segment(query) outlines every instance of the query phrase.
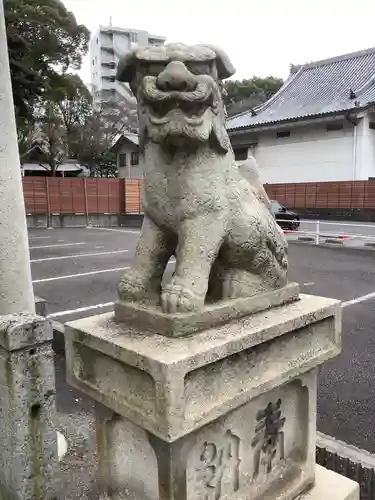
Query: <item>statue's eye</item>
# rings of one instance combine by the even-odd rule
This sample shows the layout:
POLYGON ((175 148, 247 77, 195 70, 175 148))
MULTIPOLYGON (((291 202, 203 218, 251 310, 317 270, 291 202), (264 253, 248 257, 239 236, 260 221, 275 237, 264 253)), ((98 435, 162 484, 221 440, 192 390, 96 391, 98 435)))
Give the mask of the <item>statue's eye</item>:
POLYGON ((210 63, 206 61, 202 62, 196 61, 191 61, 189 62, 185 62, 185 64, 191 73, 197 75, 210 74, 211 72, 211 67, 210 63))
POLYGON ((150 63, 147 67, 147 74, 153 76, 157 76, 164 70, 166 65, 164 63, 160 63, 159 62, 155 63, 150 63))

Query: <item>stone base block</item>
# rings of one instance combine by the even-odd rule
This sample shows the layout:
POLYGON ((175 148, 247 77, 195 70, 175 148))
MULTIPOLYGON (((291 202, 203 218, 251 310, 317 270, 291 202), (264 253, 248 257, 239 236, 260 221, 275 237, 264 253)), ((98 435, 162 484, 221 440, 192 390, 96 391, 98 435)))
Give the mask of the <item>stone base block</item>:
POLYGON ((315 483, 314 487, 304 494, 299 497, 295 500, 360 500, 360 492, 359 485, 355 482, 334 472, 331 471, 320 466, 316 466, 315 477, 315 483))
POLYGON ((288 283, 285 287, 250 297, 246 297, 209 304, 202 310, 187 313, 167 314, 163 313, 160 307, 143 306, 138 304, 120 301, 115 304, 115 321, 124 323, 159 334, 171 337, 178 337, 209 329, 239 318, 291 302, 296 301, 299 296, 299 285, 295 283, 288 283))
POLYGON ((0 316, 0 440, 1 444, 0 455, 0 499, 29 500, 39 498, 53 498, 53 480, 57 467, 57 438, 55 426, 55 391, 54 362, 52 348, 52 328, 49 321, 39 316, 25 313, 0 316))
POLYGON ((263 395, 193 432, 171 443, 164 441, 121 416, 97 409, 98 446, 101 474, 101 490, 103 494, 112 492, 111 499, 158 500, 195 500, 200 499, 213 500, 224 498, 228 500, 263 500, 267 499, 290 500, 313 484, 315 471, 316 395, 317 370, 314 369, 296 380, 263 395))

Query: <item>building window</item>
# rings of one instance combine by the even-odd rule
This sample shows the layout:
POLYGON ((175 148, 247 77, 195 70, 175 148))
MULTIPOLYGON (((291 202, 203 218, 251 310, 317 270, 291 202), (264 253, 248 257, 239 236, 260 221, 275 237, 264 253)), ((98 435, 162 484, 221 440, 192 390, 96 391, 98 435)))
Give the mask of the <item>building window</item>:
POLYGON ((101 63, 105 66, 109 66, 107 67, 115 69, 116 67, 116 63, 113 61, 104 61, 101 63))
POLYGON ((248 155, 248 148, 236 148, 238 149, 234 149, 235 156, 235 160, 238 161, 242 161, 247 159, 248 155))
POLYGON ((163 44, 163 41, 161 40, 156 39, 152 38, 151 39, 150 37, 148 41, 149 45, 156 46, 158 46, 163 44))
POLYGON ((331 131, 335 131, 342 130, 344 127, 342 123, 328 123, 326 127, 327 132, 331 131))
POLYGON ((131 152, 131 165, 134 166, 139 164, 139 153, 137 152, 131 152))
POLYGON ((119 155, 119 166, 122 167, 126 167, 127 163, 126 153, 122 153, 120 154, 119 155))
POLYGON ((99 43, 99 39, 97 37, 96 42, 98 45, 99 43))
POLYGON ((284 130, 285 131, 280 131, 276 133, 276 137, 279 138, 291 137, 290 136, 290 131, 284 130))
POLYGON ((369 122, 369 127, 371 130, 375 130, 375 122, 369 122))
POLYGON ((134 32, 132 32, 131 31, 130 36, 131 43, 137 43, 138 41, 138 33, 134 32))
POLYGON ((93 57, 92 62, 92 64, 95 65, 95 59, 93 57))

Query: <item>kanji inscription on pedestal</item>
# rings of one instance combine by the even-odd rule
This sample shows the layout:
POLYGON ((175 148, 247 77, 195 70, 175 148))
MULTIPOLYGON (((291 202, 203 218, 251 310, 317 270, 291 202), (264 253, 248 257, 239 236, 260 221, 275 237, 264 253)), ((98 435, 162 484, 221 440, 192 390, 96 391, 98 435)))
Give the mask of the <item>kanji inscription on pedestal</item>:
POLYGON ((230 481, 232 492, 236 492, 239 488, 239 466, 240 462, 239 455, 240 439, 229 430, 225 434, 223 441, 217 444, 212 442, 205 442, 201 451, 199 467, 197 472, 204 486, 205 496, 205 500, 220 500, 222 493, 222 483, 225 475, 226 479, 230 481))
POLYGON ((286 419, 282 417, 281 406, 281 399, 278 399, 276 403, 269 403, 265 409, 258 411, 256 418, 257 422, 255 429, 256 434, 252 442, 252 446, 255 450, 254 465, 254 478, 255 480, 258 476, 263 465, 266 475, 270 473, 277 458, 280 460, 284 460, 284 434, 283 429, 286 419))

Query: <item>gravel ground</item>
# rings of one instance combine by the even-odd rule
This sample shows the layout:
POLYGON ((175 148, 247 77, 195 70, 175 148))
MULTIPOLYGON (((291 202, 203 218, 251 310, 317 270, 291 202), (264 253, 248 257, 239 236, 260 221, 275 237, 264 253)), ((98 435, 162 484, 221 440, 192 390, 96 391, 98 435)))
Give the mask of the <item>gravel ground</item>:
POLYGON ((56 357, 57 405, 58 430, 67 438, 68 448, 67 453, 60 463, 60 469, 56 479, 56 498, 60 500, 71 500, 76 499, 85 500, 98 499, 98 494, 95 487, 95 479, 97 467, 96 462, 96 455, 94 402, 69 386, 65 381, 65 360, 61 357, 56 357))

